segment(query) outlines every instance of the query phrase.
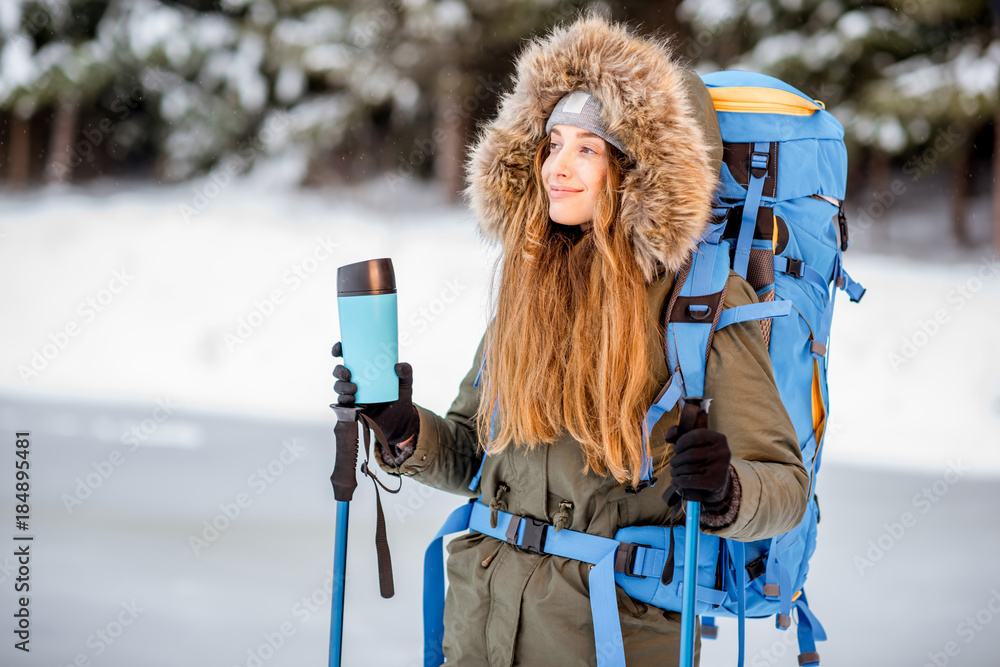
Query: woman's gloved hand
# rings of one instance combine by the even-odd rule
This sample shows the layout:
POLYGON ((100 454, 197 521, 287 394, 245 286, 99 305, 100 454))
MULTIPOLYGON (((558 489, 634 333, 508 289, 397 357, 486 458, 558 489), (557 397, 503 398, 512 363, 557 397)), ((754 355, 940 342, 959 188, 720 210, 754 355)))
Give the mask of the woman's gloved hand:
POLYGON ((666 432, 666 442, 674 444, 674 451, 670 460, 671 484, 662 496, 672 508, 681 500, 702 502, 705 510, 711 513, 725 513, 732 501, 733 490, 730 461, 731 455, 726 436, 719 432, 705 428, 695 428, 677 438, 678 427, 674 425, 666 432))
MULTIPOLYGON (((399 395, 396 401, 360 405, 361 412, 378 425, 386 439, 386 443, 379 442, 380 452, 385 463, 390 466, 399 467, 414 451, 419 430, 419 416, 412 400, 412 368, 409 363, 401 362, 394 365, 394 370, 399 379, 399 395)), ((354 407, 357 384, 350 382, 351 372, 347 367, 338 364, 332 373, 337 380, 333 388, 338 393, 338 406, 354 407)), ((343 357, 341 344, 338 340, 333 347, 332 354, 336 357, 343 357)))

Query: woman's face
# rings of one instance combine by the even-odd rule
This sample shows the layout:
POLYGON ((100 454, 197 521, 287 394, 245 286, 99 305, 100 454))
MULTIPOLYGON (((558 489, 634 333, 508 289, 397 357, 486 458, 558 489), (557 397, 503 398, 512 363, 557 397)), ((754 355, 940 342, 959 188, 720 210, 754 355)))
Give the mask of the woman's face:
POLYGON ((550 203, 549 215, 552 221, 565 225, 577 225, 593 222, 598 194, 603 186, 606 177, 608 144, 600 137, 588 131, 569 125, 557 124, 552 127, 550 136, 549 155, 542 164, 541 175, 550 203))

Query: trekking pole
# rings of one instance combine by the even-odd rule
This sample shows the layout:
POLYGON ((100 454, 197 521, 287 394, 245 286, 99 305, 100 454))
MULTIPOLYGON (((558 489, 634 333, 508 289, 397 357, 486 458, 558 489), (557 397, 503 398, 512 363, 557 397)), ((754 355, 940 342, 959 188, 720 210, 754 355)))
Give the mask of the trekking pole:
POLYGON ((358 450, 357 415, 361 409, 354 407, 346 407, 334 404, 330 406, 334 411, 338 420, 335 427, 336 455, 334 469, 331 475, 331 480, 337 505, 334 564, 334 576, 332 596, 329 667, 340 667, 341 663, 348 531, 350 502, 357 486, 356 473, 358 450))
MULTIPOLYGON (((338 420, 335 428, 336 456, 331 480, 337 505, 329 667, 340 667, 342 648, 349 512, 349 505, 357 485, 356 472, 359 452, 358 433, 359 417, 365 404, 398 400, 399 379, 393 369, 398 357, 398 334, 395 278, 391 258, 379 258, 337 267, 337 298, 341 341, 334 345, 331 355, 344 358, 345 367, 359 369, 358 376, 353 378, 358 385, 354 405, 330 404, 338 420)), ((383 513, 376 485, 377 520, 376 537, 381 592, 383 597, 392 597, 393 587, 383 513)), ((366 426, 364 433, 366 459, 361 471, 380 484, 368 467, 369 430, 366 426)))
MULTIPOLYGON (((700 503, 695 501, 685 501, 685 553, 684 557, 681 635, 679 667, 694 667, 695 617, 700 531, 700 503)), ((678 427, 677 438, 695 428, 706 428, 708 412, 712 399, 700 397, 685 397, 678 427)))

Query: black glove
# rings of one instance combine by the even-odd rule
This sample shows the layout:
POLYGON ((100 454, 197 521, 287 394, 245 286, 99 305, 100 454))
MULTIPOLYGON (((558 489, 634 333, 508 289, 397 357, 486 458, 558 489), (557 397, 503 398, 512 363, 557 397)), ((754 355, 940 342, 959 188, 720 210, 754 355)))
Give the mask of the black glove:
POLYGON ((677 438, 678 427, 674 425, 666 432, 666 442, 674 444, 674 451, 669 463, 671 471, 671 484, 662 496, 669 506, 674 506, 681 500, 701 502, 709 513, 725 512, 731 500, 731 479, 730 466, 731 454, 725 434, 706 428, 695 428, 677 438))
MULTIPOLYGON (((401 362, 394 365, 394 370, 399 379, 399 393, 397 401, 365 404, 361 406, 361 412, 378 425, 386 439, 386 443, 379 442, 380 452, 385 463, 394 467, 401 465, 414 451, 419 427, 419 416, 412 400, 412 368, 409 363, 401 362)), ((350 382, 351 371, 343 365, 337 365, 333 372, 336 381, 334 388, 338 395, 338 405, 349 407, 355 406, 356 384, 350 382)), ((332 354, 336 357, 342 357, 342 344, 338 341, 333 347, 332 354)))

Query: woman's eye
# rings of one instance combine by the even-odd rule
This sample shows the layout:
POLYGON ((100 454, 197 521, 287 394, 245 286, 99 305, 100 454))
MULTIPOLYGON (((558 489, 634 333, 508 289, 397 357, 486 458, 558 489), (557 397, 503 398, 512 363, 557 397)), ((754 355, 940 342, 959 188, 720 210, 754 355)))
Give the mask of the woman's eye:
POLYGON ((584 146, 583 149, 584 151, 588 151, 592 153, 596 154, 596 151, 590 147, 584 146))
POLYGON ((558 146, 559 145, 554 142, 550 142, 549 146, 549 150, 551 151, 556 149, 558 146))

